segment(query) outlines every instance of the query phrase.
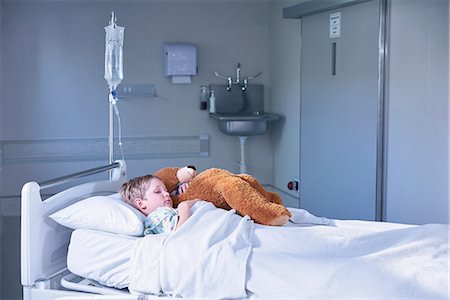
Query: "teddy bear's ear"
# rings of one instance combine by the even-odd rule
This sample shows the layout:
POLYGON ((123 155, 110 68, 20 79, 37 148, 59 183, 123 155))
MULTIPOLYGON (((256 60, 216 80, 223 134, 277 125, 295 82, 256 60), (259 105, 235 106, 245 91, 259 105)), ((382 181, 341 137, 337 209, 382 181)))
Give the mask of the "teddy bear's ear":
POLYGON ((169 192, 171 192, 176 189, 176 187, 178 183, 177 172, 179 168, 162 168, 153 174, 162 180, 166 186, 169 192))
POLYGON ((187 166, 180 168, 177 172, 177 177, 179 182, 182 183, 190 182, 197 174, 196 169, 194 166, 187 166))

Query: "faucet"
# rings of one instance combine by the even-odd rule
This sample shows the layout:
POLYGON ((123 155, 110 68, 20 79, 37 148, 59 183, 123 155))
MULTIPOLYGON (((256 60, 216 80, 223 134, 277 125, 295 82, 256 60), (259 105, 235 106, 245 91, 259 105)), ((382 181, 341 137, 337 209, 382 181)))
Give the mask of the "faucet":
POLYGON ((259 76, 260 74, 261 76, 261 72, 259 72, 252 76, 246 77, 245 77, 243 81, 243 85, 241 86, 241 90, 244 91, 247 89, 248 85, 248 81, 254 78, 259 76))
POLYGON ((239 84, 240 80, 241 64, 239 63, 237 64, 236 75, 236 79, 235 84, 239 84))
MULTIPOLYGON (((231 76, 226 76, 222 75, 217 72, 214 72, 215 76, 221 78, 226 79, 227 81, 227 91, 231 91, 231 86, 234 84, 240 84, 241 70, 241 63, 237 63, 236 74, 236 78, 235 82, 231 76)), ((244 91, 247 89, 249 80, 254 78, 260 75, 261 73, 262 72, 258 72, 258 73, 252 76, 245 77, 243 81, 243 83, 240 90, 244 91)))
POLYGON ((244 78, 243 83, 242 87, 241 85, 241 90, 244 91, 247 89, 248 83, 248 78, 244 78))
POLYGON ((233 78, 229 77, 227 79, 228 84, 227 87, 227 91, 231 91, 232 79, 233 78))

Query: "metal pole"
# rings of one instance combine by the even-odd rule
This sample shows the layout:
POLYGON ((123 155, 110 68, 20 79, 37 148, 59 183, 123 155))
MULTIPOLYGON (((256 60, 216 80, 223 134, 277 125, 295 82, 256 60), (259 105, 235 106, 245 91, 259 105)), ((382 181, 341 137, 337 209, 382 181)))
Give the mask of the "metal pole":
POLYGON ((239 136, 240 144, 241 161, 240 162, 240 173, 247 173, 247 169, 245 159, 245 144, 247 137, 248 136, 239 136))
MULTIPOLYGON (((113 103, 114 99, 112 99, 113 95, 112 94, 112 90, 111 88, 109 95, 109 127, 108 148, 108 163, 111 164, 113 163, 114 155, 114 122, 113 107, 113 103)), ((109 176, 108 176, 111 181, 112 177, 112 170, 109 171, 109 176)))
POLYGON ((386 217, 385 204, 386 206, 386 160, 387 134, 386 129, 387 125, 387 114, 386 110, 387 100, 387 92, 388 74, 387 70, 388 62, 388 36, 389 4, 390 0, 380 0, 380 4, 379 9, 380 13, 379 22, 379 41, 378 45, 379 49, 378 84, 378 117, 377 134, 376 187, 376 215, 375 217, 377 221, 385 221, 386 217))

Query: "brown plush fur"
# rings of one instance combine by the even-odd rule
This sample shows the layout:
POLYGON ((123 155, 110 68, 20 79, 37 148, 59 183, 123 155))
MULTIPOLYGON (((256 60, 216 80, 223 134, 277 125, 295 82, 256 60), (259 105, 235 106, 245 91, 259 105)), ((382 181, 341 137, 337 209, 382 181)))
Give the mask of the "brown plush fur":
MULTIPOLYGON (((282 205, 280 196, 274 192, 266 191, 262 185, 253 177, 247 174, 235 174, 222 169, 212 168, 199 173, 191 182, 187 191, 177 196, 172 196, 175 208, 181 202, 186 200, 198 198, 212 203, 217 207, 229 210, 233 208, 242 216, 248 215, 257 223, 265 225, 284 225, 289 219, 291 215, 289 211, 282 205)), ((155 173, 166 185, 169 191, 173 191, 176 187, 178 180, 176 174, 179 168, 163 168, 155 173)))

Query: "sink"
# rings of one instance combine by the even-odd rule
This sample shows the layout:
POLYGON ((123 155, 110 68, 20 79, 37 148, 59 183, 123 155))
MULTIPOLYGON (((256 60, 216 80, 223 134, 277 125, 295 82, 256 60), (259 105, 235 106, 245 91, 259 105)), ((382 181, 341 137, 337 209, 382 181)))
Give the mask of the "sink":
POLYGON ((275 114, 269 113, 252 112, 250 113, 241 114, 237 113, 210 113, 209 116, 217 120, 220 131, 228 135, 237 136, 245 136, 258 135, 266 133, 268 129, 268 122, 277 120, 281 117, 275 114))

